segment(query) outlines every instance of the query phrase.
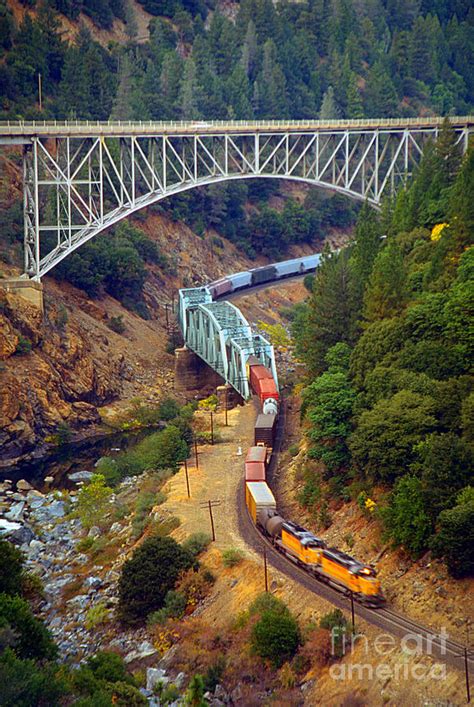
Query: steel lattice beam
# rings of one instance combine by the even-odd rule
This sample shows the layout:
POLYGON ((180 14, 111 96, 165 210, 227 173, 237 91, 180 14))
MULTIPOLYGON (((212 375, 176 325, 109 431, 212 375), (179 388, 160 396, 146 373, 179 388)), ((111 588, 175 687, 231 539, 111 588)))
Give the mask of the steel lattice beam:
POLYGON ((260 362, 271 370, 278 385, 277 374, 273 348, 265 338, 258 334, 253 333, 249 324, 238 308, 228 302, 214 302, 207 287, 180 289, 179 298, 179 322, 186 346, 196 353, 244 398, 248 399, 251 395, 247 373, 247 362, 250 356, 256 356, 260 362))
MULTIPOLYGON (((135 124, 117 129, 114 124, 82 126, 70 124, 37 127, 34 131, 16 126, 0 126, 0 140, 20 141, 23 147, 25 273, 37 281, 69 254, 96 235, 133 213, 166 197, 200 185, 207 185, 226 180, 259 177, 297 180, 337 191, 355 199, 366 200, 377 209, 384 194, 393 194, 412 174, 420 159, 427 141, 436 138, 441 123, 437 118, 400 121, 354 121, 332 127, 318 123, 303 125, 296 123, 275 121, 271 123, 183 124, 174 130, 172 125, 151 125, 139 131, 135 124)), ((474 120, 452 119, 461 150, 466 151, 474 120)))

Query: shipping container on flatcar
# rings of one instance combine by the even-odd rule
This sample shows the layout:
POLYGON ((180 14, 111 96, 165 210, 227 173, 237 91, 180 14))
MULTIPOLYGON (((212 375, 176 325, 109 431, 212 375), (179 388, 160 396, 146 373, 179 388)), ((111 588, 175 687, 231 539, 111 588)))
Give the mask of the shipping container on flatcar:
POLYGON ((265 482, 260 481, 258 482, 248 482, 245 484, 246 488, 245 490, 246 504, 252 519, 255 524, 257 523, 257 515, 261 510, 270 508, 271 509, 276 510, 276 501, 269 487, 265 482))
POLYGON ((264 283, 273 280, 277 278, 277 271, 275 265, 270 265, 257 268, 250 271, 252 276, 252 285, 256 285, 264 283))
POLYGON ((254 431, 255 446, 265 446, 273 449, 276 429, 276 416, 267 414, 259 414, 256 421, 254 431))

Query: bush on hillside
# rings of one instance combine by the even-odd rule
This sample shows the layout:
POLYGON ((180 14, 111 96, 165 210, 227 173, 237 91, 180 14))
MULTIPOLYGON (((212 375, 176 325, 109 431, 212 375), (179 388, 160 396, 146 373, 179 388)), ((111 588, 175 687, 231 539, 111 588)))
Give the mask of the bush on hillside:
POLYGON ((275 668, 282 667, 283 663, 294 656, 301 642, 301 638, 298 623, 288 610, 284 611, 272 609, 266 609, 252 628, 251 639, 251 651, 263 659, 268 659, 275 668))
POLYGON ((50 633, 42 621, 36 618, 33 614, 28 603, 23 599, 17 596, 10 596, 6 594, 0 594, 0 625, 4 638, 7 634, 11 637, 7 644, 14 648, 17 657, 23 659, 54 659, 57 654, 57 648, 50 633))
POLYGON ((456 578, 474 575, 474 487, 467 487, 457 495, 457 503, 453 508, 442 511, 439 516, 439 533, 431 540, 431 546, 435 555, 445 559, 450 574, 456 578))
POLYGON ((176 582, 181 572, 192 567, 194 560, 192 554, 169 537, 150 537, 136 550, 131 558, 125 562, 119 583, 119 616, 123 623, 131 625, 144 622, 149 614, 162 608, 168 591, 174 588, 176 582))
POLYGON ((1 540, 0 543, 0 592, 11 595, 20 594, 22 587, 23 559, 23 554, 13 545, 9 541, 1 540))

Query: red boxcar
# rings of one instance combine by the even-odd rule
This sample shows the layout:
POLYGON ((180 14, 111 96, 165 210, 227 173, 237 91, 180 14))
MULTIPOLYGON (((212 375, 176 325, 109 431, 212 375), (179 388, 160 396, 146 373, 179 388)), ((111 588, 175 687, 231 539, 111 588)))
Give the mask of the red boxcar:
POLYGON ((249 448, 247 453, 246 460, 247 463, 257 463, 266 462, 266 455, 267 453, 265 447, 259 446, 253 446, 249 448))
POLYGON ((219 297, 232 291, 232 283, 228 278, 223 278, 216 281, 209 286, 209 289, 213 297, 214 298, 219 297))
POLYGON ((245 481, 266 481, 266 470, 264 462, 245 462, 245 481))

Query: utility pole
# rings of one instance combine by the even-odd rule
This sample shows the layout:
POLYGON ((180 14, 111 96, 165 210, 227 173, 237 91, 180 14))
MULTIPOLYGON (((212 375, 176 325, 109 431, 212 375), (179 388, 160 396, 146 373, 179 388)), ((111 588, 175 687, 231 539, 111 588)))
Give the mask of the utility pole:
POLYGON ((188 470, 187 461, 185 458, 184 463, 186 480, 187 492, 188 498, 191 498, 189 481, 188 470))
POLYGON ((212 540, 215 541, 216 539, 214 522, 213 513, 213 508, 221 504, 221 500, 209 500, 206 502, 201 502, 200 507, 204 509, 207 508, 209 511, 210 520, 212 536, 212 540))
POLYGON ((352 629, 352 633, 354 636, 356 632, 355 625, 355 619, 354 600, 353 593, 354 592, 350 591, 351 609, 351 615, 352 629))
POLYGON ((211 437, 211 445, 214 445, 214 434, 213 417, 213 413, 211 410, 210 415, 210 421, 211 429, 210 427, 211 437))
POLYGON ((466 620, 466 643, 463 650, 462 654, 455 654, 459 657, 463 657, 464 659, 465 679, 466 691, 466 701, 469 705, 471 699, 470 690, 469 660, 473 655, 473 653, 469 646, 469 620, 466 620))
POLYGON ((42 80, 41 73, 38 73, 38 88, 39 106, 39 110, 42 111, 42 80))
POLYGON ((225 426, 228 426, 228 390, 227 385, 226 383, 225 392, 225 426))
POLYGON ((194 434, 194 444, 195 458, 195 462, 196 470, 200 469, 199 468, 198 457, 198 449, 196 436, 194 434))
POLYGON ((265 586, 265 592, 268 593, 268 580, 267 561, 267 557, 266 548, 264 544, 263 549, 264 566, 265 586))

